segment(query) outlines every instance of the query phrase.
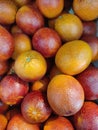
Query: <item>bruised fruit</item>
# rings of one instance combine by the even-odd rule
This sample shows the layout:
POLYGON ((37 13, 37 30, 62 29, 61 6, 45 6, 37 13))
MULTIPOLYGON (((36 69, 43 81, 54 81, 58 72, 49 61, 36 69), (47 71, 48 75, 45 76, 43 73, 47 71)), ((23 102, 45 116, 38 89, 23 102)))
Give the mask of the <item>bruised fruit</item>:
POLYGON ((12 56, 14 49, 14 40, 12 36, 7 30, 8 29, 6 29, 2 26, 0 24, 0 59, 1 61, 6 60, 7 60, 12 56))
POLYGON ((26 33, 30 35, 34 34, 38 29, 44 26, 44 18, 40 12, 36 9, 35 9, 33 5, 25 5, 21 7, 20 7, 18 11, 17 10, 16 18, 16 22, 19 27, 26 33))
POLYGON ((17 7, 13 1, 14 0, 0 0, 0 24, 11 24, 15 22, 17 10, 17 7))
POLYGON ((1 80, 0 85, 0 97, 1 101, 5 103, 5 104, 12 105, 19 103, 24 97, 27 93, 29 89, 28 83, 22 80, 16 75, 14 74, 9 74, 11 75, 7 75, 1 80))
POLYGON ((47 98, 49 103, 51 107, 54 111, 57 114, 61 116, 69 116, 73 115, 78 112, 81 108, 84 102, 84 91, 80 83, 73 77, 68 75, 60 74, 55 76, 50 80, 50 81, 48 85, 47 92, 47 98))
POLYGON ((98 105, 93 102, 89 102, 91 101, 87 102, 88 101, 85 102, 84 103, 84 104, 79 112, 78 112, 73 116, 73 120, 74 124, 76 130, 98 130, 98 119, 97 121, 98 117, 98 105))
POLYGON ((25 120, 21 114, 16 114, 16 115, 12 117, 10 121, 8 123, 7 130, 17 130, 15 129, 20 130, 40 130, 39 125, 37 124, 31 124, 25 121, 25 120))
POLYGON ((45 94, 41 92, 36 90, 37 91, 33 91, 27 94, 24 98, 21 104, 21 111, 23 116, 27 122, 32 123, 41 123, 47 120, 51 114, 52 112, 52 111, 47 101, 46 96, 45 94))
POLYGON ((47 27, 45 27, 40 29, 33 35, 32 40, 32 42, 33 48, 39 52, 45 57, 47 58, 55 56, 56 53, 59 48, 60 48, 61 44, 61 40, 59 36, 56 31, 47 27))

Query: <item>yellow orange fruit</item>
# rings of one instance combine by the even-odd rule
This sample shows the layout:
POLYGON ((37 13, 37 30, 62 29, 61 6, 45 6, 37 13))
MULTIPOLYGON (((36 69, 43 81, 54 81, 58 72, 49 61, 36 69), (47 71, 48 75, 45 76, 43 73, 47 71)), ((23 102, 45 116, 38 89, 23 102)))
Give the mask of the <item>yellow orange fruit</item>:
POLYGON ((75 75, 81 72, 86 69, 91 62, 92 60, 92 50, 90 46, 89 47, 88 43, 81 40, 73 40, 75 41, 71 41, 64 44, 60 47, 56 54, 55 59, 56 66, 60 69, 60 71, 66 74, 73 75, 75 75))
POLYGON ((7 125, 8 121, 5 115, 1 114, 0 115, 0 130, 5 130, 7 125))
POLYGON ((55 117, 52 117, 47 120, 44 125, 44 129, 42 130, 74 130, 74 129, 71 123, 67 118, 59 116, 55 117))
POLYGON ((73 0, 73 9, 76 14, 83 20, 85 21, 89 21, 94 20, 98 18, 98 0, 73 0))
POLYGON ((55 29, 61 37, 63 41, 69 41, 76 40, 80 38, 83 32, 83 25, 80 19, 76 15, 67 13, 64 13, 60 15, 58 16, 60 17, 56 18, 54 27, 55 29))
POLYGON ((44 16, 48 18, 53 18, 57 16, 62 12, 64 5, 64 0, 36 0, 36 2, 38 6, 39 9, 44 16))
POLYGON ((18 76, 24 80, 28 81, 32 81, 37 80, 42 78, 46 72, 47 68, 47 64, 45 58, 38 52, 34 50, 30 50, 30 51, 23 52, 23 53, 19 55, 15 61, 14 68, 15 72, 18 76))

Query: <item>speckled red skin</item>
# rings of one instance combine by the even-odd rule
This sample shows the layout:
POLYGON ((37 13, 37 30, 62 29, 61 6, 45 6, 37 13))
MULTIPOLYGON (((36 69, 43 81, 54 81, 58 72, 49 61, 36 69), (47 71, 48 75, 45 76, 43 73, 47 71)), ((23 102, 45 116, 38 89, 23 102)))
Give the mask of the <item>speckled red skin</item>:
POLYGON ((29 88, 29 87, 28 83, 19 78, 18 76, 14 74, 9 74, 11 75, 7 75, 1 80, 0 85, 0 97, 1 101, 5 103, 6 104, 10 105, 14 105, 20 103, 20 102, 28 92, 29 88))

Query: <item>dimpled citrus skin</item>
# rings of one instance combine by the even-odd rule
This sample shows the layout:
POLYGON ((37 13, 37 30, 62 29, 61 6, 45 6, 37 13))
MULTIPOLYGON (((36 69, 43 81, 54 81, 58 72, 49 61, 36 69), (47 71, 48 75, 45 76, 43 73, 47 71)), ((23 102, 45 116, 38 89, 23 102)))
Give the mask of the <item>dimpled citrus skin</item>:
POLYGON ((87 21, 96 20, 94 19, 98 18, 98 0, 92 0, 94 1, 90 0, 74 0, 73 3, 73 9, 77 16, 78 15, 82 20, 87 21))
POLYGON ((57 115, 64 116, 68 116, 73 115, 77 112, 79 111, 83 104, 84 100, 84 91, 80 83, 72 76, 61 74, 54 76, 51 80, 48 85, 47 92, 47 98, 49 103, 51 107, 57 115))
POLYGON ((71 41, 66 43, 61 46, 57 52, 55 57, 55 61, 56 65, 61 71, 62 72, 69 75, 75 75, 81 72, 86 69, 91 62, 92 60, 92 51, 90 46, 85 42, 81 40, 73 40, 75 41, 71 41))
POLYGON ((55 30, 57 31, 63 41, 69 41, 76 40, 80 38, 83 32, 83 25, 81 21, 77 16, 73 14, 64 13, 60 15, 58 15, 60 16, 56 18, 54 25, 55 30))

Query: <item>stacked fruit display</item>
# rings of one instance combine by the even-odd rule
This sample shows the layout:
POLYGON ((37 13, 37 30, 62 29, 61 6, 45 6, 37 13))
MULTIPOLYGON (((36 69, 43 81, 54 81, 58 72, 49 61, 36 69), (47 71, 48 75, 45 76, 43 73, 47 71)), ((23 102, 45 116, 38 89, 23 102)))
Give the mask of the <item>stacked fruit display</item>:
POLYGON ((0 0, 0 130, 68 130, 98 130, 98 106, 97 102, 98 96, 98 68, 94 63, 98 61, 98 47, 97 26, 96 22, 98 17, 98 0, 30 0, 0 0))

